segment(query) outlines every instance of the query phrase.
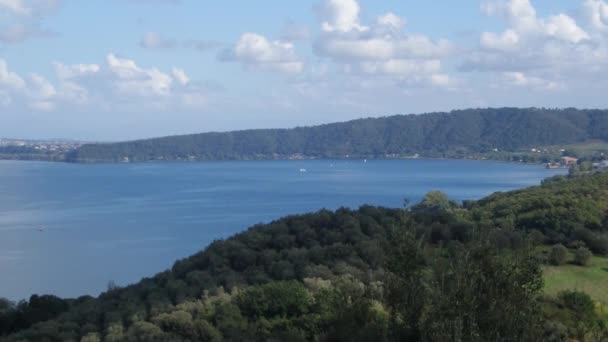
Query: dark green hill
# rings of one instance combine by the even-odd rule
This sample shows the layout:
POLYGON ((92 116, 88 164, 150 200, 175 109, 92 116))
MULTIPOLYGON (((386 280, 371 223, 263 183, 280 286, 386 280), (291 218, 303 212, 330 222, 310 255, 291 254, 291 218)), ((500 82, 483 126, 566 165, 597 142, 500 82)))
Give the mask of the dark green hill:
POLYGON ((417 154, 428 157, 462 157, 468 154, 491 152, 495 149, 512 152, 531 147, 571 144, 591 140, 608 140, 608 110, 499 108, 501 109, 475 109, 454 111, 449 113, 434 113, 419 115, 401 115, 379 118, 371 118, 317 126, 288 129, 265 129, 175 136, 119 143, 83 145, 79 150, 69 154, 66 159, 75 162, 104 162, 170 160, 238 160, 292 158, 330 158, 361 157, 369 158, 402 157, 417 154))

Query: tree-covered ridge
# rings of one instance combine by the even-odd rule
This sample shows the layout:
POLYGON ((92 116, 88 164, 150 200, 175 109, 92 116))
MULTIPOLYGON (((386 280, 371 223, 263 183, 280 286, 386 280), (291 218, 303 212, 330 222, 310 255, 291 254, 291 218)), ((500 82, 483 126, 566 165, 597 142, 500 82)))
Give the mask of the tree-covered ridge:
POLYGON ((1 339, 10 341, 212 341, 276 340, 281 341, 400 341, 564 341, 568 338, 600 341, 607 338, 605 320, 596 312, 593 301, 585 294, 570 292, 547 298, 542 295, 541 259, 553 262, 552 256, 539 255, 532 244, 565 244, 573 252, 588 247, 598 255, 607 254, 606 241, 608 198, 608 173, 548 183, 538 187, 491 196, 480 201, 461 204, 451 201, 440 192, 429 193, 421 202, 408 209, 392 209, 364 206, 357 210, 343 209, 287 217, 265 225, 259 225, 229 239, 215 242, 198 254, 175 263, 172 269, 125 288, 112 287, 98 298, 84 297, 73 300, 64 300, 49 296, 35 297, 18 305, 0 301, 0 333, 14 333, 1 339))
POLYGON ((608 173, 601 173, 593 176, 576 177, 570 180, 562 179, 562 177, 547 181, 541 186, 505 193, 497 193, 467 206, 473 220, 506 229, 516 229, 534 233, 543 242, 553 244, 558 243, 567 244, 576 241, 582 241, 597 254, 608 254, 608 173))
POLYGON ((106 162, 168 160, 218 160, 233 159, 237 160, 287 158, 332 158, 359 157, 374 158, 411 156, 416 154, 429 157, 464 157, 471 154, 504 151, 512 152, 531 147, 549 146, 578 143, 594 139, 608 141, 608 110, 498 108, 494 109, 474 109, 419 115, 401 115, 379 118, 371 118, 311 127, 300 127, 292 129, 265 129, 177 136, 110 144, 88 144, 66 156, 68 161, 89 162, 106 162))

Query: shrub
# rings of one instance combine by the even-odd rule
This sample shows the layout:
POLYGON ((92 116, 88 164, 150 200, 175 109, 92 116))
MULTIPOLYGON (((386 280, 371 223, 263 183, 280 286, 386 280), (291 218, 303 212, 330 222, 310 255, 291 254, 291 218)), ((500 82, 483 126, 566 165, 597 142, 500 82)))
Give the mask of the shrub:
POLYGON ((575 312, 580 320, 589 319, 595 317, 595 305, 593 301, 589 295, 583 292, 577 291, 566 290, 558 294, 558 298, 561 302, 564 307, 575 312))
POLYGON ((558 244, 553 246, 550 252, 549 257, 549 262, 555 265, 561 265, 565 264, 567 260, 568 252, 567 248, 560 244, 558 244))
POLYGON ((587 266, 590 262, 593 255, 591 251, 588 248, 584 247, 579 247, 575 252, 575 263, 582 266, 587 266))
POLYGON ((597 254, 608 255, 608 237, 604 234, 599 234, 594 232, 589 229, 583 228, 575 230, 575 235, 577 239, 583 241, 590 250, 597 254))

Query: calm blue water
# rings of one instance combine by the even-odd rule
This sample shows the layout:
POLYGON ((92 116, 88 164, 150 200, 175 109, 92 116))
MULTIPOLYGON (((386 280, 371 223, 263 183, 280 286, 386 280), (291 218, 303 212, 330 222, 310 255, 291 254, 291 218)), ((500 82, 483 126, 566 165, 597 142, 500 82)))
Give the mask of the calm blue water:
POLYGON ((81 165, 54 163, 0 161, 0 296, 15 299, 27 298, 31 293, 50 293, 64 296, 95 295, 106 288, 109 281, 125 285, 168 268, 175 260, 199 251, 215 239, 227 237, 256 223, 267 222, 288 214, 309 212, 324 208, 333 209, 343 206, 355 208, 365 203, 394 207, 400 207, 405 197, 417 201, 428 191, 438 189, 448 193, 455 200, 476 199, 498 191, 504 191, 539 184, 542 179, 564 171, 546 170, 539 166, 469 161, 435 160, 337 161, 281 161, 81 165))

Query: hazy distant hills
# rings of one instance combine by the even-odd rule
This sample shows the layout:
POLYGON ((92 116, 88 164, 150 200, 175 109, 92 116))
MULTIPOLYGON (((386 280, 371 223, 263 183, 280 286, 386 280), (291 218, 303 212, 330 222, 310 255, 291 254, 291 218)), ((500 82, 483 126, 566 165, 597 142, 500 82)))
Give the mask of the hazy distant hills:
POLYGON ((263 129, 175 136, 108 144, 87 144, 67 155, 66 160, 76 162, 134 162, 156 160, 240 160, 294 158, 332 158, 363 157, 368 158, 405 157, 417 154, 429 157, 451 157, 468 153, 482 153, 495 150, 506 151, 515 151, 531 147, 571 144, 592 140, 608 140, 608 110, 491 108, 453 111, 449 113, 433 113, 418 115, 399 115, 387 117, 362 119, 346 122, 288 129, 263 129))

